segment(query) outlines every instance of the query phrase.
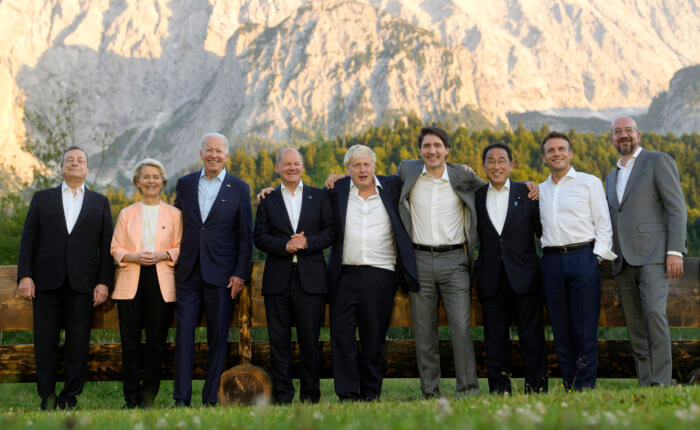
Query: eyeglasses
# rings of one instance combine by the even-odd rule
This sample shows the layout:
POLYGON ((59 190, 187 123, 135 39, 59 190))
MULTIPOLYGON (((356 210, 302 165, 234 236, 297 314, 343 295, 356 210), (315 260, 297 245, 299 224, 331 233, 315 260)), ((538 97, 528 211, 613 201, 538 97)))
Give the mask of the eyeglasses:
POLYGON ((632 134, 638 131, 637 130, 637 129, 633 127, 625 127, 624 129, 620 128, 616 128, 611 131, 612 135, 614 136, 618 136, 622 134, 623 132, 626 134, 632 134))

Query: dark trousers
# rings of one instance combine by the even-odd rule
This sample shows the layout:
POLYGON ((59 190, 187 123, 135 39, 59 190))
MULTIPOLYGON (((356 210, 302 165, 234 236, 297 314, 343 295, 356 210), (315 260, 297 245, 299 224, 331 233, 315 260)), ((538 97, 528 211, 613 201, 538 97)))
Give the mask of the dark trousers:
POLYGON ((335 392, 341 400, 353 400, 357 399, 370 400, 378 399, 381 393, 383 378, 383 353, 386 336, 390 323, 396 286, 395 275, 393 271, 367 266, 343 266, 340 279, 332 294, 330 315, 331 323, 331 339, 335 392), (356 329, 359 329, 359 350, 355 335, 356 329))
POLYGON ((86 375, 93 310, 93 298, 91 294, 80 293, 73 290, 67 277, 60 288, 53 290, 37 290, 33 302, 33 316, 34 344, 37 380, 37 390, 42 402, 55 398, 55 391, 58 361, 57 357, 60 329, 65 327, 64 359, 65 367, 65 385, 58 397, 58 405, 63 406, 75 406, 77 396, 82 392, 86 375))
POLYGON ((194 362, 194 335, 200 312, 203 308, 206 316, 208 352, 205 382, 202 392, 202 403, 206 405, 215 405, 217 401, 217 394, 221 375, 224 369, 228 347, 228 332, 233 303, 230 295, 231 289, 206 283, 202 280, 199 262, 197 262, 188 279, 177 286, 177 302, 176 306, 177 328, 175 351, 175 369, 173 399, 190 404, 192 389, 192 374, 194 362))
POLYGON ((118 300, 118 309, 120 332, 122 348, 123 384, 124 397, 127 407, 147 407, 151 406, 159 390, 161 378, 163 361, 166 349, 166 341, 169 328, 172 322, 174 303, 167 303, 163 300, 159 285, 155 266, 141 266, 139 282, 135 297, 130 300, 118 300), (143 329, 147 334, 145 347, 141 342, 143 329))
POLYGON ((484 322, 484 327, 488 381, 490 391, 500 393, 512 393, 510 378, 511 370, 511 344, 509 335, 513 314, 515 316, 521 352, 523 359, 525 374, 525 385, 524 389, 526 393, 547 392, 548 387, 545 362, 546 358, 543 317, 542 300, 540 294, 518 294, 513 291, 503 264, 501 264, 498 289, 494 296, 481 298, 484 322))
POLYGON ((297 342, 299 347, 301 371, 300 378, 300 400, 316 403, 320 400, 320 390, 319 386, 320 374, 319 334, 320 330, 323 299, 321 294, 310 294, 303 290, 300 283, 298 273, 295 269, 291 275, 287 289, 284 293, 277 295, 266 295, 264 299, 270 345, 273 392, 274 403, 289 403, 293 400, 295 392, 292 380, 291 326, 296 325, 297 342))
POLYGON ((600 310, 601 290, 600 266, 591 248, 567 252, 566 254, 545 253, 541 260, 542 282, 545 298, 554 336, 556 353, 565 388, 579 390, 586 388, 593 389, 595 385, 597 372, 597 333, 600 310))

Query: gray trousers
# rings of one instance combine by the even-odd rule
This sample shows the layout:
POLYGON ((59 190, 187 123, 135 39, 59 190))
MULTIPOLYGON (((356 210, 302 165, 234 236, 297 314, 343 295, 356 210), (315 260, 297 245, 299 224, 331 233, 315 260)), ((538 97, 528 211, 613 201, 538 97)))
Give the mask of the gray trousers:
POLYGON ((469 261, 468 255, 462 250, 457 250, 435 254, 419 250, 415 251, 420 291, 409 293, 418 367, 421 381, 421 390, 425 398, 439 396, 439 383, 441 374, 439 346, 438 319, 438 307, 440 296, 443 301, 449 324, 455 365, 457 395, 478 394, 478 383, 474 347, 469 327, 471 299, 470 290, 469 261))
POLYGON ((671 341, 666 311, 667 306, 668 282, 663 264, 656 264, 641 266, 631 266, 624 262, 621 272, 615 277, 616 284, 619 290, 635 363, 638 379, 641 386, 658 385, 671 385, 672 367, 671 341))

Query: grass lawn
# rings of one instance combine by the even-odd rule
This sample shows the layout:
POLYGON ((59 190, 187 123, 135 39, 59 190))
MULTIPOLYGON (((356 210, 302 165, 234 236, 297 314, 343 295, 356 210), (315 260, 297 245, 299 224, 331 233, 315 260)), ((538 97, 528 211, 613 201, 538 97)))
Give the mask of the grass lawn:
MULTIPOLYGON (((287 429, 429 429, 480 429, 511 428, 520 430, 548 428, 556 429, 593 428, 666 429, 700 429, 700 386, 680 386, 640 389, 634 380, 600 380, 595 391, 580 393, 565 393, 556 380, 551 380, 549 394, 529 396, 518 394, 508 397, 483 394, 475 398, 453 399, 454 379, 443 380, 442 391, 449 399, 421 401, 417 379, 386 379, 381 403, 338 403, 333 394, 332 380, 322 380, 322 402, 316 406, 297 403, 285 407, 269 406, 230 408, 204 408, 200 406, 183 409, 171 409, 172 381, 164 381, 154 410, 120 411, 123 401, 120 382, 88 382, 79 400, 78 409, 72 412, 40 413, 34 384, 0 384, 0 429, 37 428, 97 429, 114 428, 137 430, 150 428, 203 429, 215 428, 260 430, 264 428, 287 429)), ((198 404, 202 381, 194 381, 193 404, 198 404)), ((522 380, 515 379, 514 389, 522 390, 522 380)), ((482 393, 488 393, 486 381, 482 379, 482 393)))

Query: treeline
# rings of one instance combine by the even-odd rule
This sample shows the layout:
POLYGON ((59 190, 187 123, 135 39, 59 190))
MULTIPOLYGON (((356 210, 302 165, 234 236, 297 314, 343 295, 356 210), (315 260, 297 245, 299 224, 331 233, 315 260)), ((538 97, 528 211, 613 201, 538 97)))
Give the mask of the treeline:
MULTIPOLYGON (((424 123, 414 115, 405 120, 396 120, 393 125, 372 127, 357 135, 340 137, 330 140, 319 138, 299 148, 304 158, 306 170, 303 179, 305 183, 320 187, 329 173, 344 173, 343 158, 347 148, 355 144, 362 144, 372 147, 377 156, 377 174, 394 174, 401 160, 419 158, 419 153, 416 139, 424 123)), ((499 141, 508 143, 514 151, 515 167, 510 178, 518 180, 544 181, 548 174, 541 157, 540 141, 550 130, 546 125, 538 130, 526 130, 520 125, 514 131, 470 130, 462 127, 453 130, 448 124, 435 124, 449 130, 452 147, 448 157, 448 162, 470 165, 480 177, 485 178, 481 162, 481 152, 488 144, 499 141)), ((689 255, 700 256, 700 142, 700 134, 678 136, 671 134, 664 136, 652 133, 643 133, 642 146, 647 150, 668 152, 675 159, 680 172, 682 186, 689 212, 688 233, 689 255)), ((574 148, 574 167, 603 179, 615 165, 618 155, 605 135, 569 130, 574 148)), ((234 147, 227 165, 228 170, 249 184, 254 194, 264 187, 279 185, 279 181, 274 172, 275 154, 262 148, 255 154, 234 147)), ((27 207, 27 200, 11 194, 3 199, 3 218, 0 222, 0 264, 15 264, 20 233, 27 207)), ((120 210, 133 202, 132 190, 108 187, 101 189, 110 198, 114 222, 120 210)), ((164 198, 171 203, 174 199, 173 188, 169 187, 164 198)), ((174 176, 168 185, 173 185, 177 182, 174 176)))

